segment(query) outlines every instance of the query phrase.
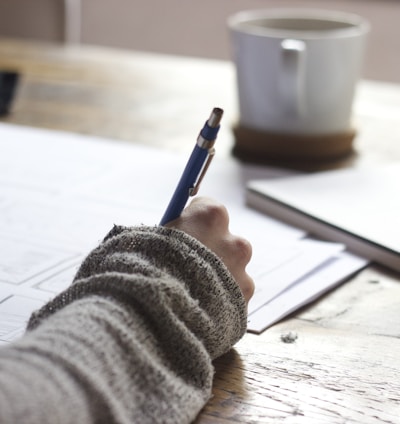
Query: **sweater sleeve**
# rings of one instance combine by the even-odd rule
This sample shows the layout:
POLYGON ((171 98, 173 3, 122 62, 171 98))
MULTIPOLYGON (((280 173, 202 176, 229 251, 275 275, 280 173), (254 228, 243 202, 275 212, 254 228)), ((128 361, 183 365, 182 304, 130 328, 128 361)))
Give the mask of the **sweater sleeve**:
POLYGON ((114 227, 102 243, 84 260, 71 287, 31 316, 26 335, 12 345, 0 350, 0 423, 81 423, 188 423, 192 421, 210 397, 213 374, 212 360, 229 350, 244 334, 246 327, 246 308, 244 299, 238 286, 222 262, 210 251, 196 240, 181 231, 160 227, 114 227))

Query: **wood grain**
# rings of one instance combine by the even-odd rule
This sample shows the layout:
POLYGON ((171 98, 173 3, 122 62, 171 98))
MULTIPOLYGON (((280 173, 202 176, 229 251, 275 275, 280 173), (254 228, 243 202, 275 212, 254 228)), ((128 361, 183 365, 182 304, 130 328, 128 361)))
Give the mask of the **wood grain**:
POLYGON ((371 267, 349 282, 291 318, 271 328, 260 336, 248 335, 237 345, 235 350, 216 362, 216 369, 214 395, 197 423, 228 423, 232 422, 265 423, 398 423, 400 415, 400 381, 399 376, 400 328, 399 311, 400 285, 397 276, 391 275, 384 270, 371 267), (290 332, 298 337, 293 343, 285 343, 281 336, 290 332))

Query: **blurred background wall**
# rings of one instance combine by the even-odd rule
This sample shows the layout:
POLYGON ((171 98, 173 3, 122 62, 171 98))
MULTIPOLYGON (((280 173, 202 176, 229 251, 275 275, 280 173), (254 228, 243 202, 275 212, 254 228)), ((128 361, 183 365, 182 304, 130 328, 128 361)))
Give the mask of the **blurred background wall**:
POLYGON ((229 59, 231 55, 226 20, 229 15, 242 9, 281 7, 309 7, 348 11, 360 14, 369 20, 372 26, 364 71, 364 78, 400 82, 400 0, 199 0, 0 0, 0 36, 36 39, 72 43, 79 43, 201 57, 221 59, 229 59))

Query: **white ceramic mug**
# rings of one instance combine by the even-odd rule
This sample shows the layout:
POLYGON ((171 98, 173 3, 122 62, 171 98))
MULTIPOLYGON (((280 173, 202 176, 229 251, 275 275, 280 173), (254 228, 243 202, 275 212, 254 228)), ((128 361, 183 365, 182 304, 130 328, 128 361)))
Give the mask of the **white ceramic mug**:
POLYGON ((352 106, 357 82, 360 78, 365 47, 365 40, 370 28, 368 22, 358 15, 326 10, 304 9, 271 9, 239 12, 228 19, 237 74, 239 105, 239 124, 245 127, 268 132, 288 134, 330 134, 348 131, 351 126, 352 106))

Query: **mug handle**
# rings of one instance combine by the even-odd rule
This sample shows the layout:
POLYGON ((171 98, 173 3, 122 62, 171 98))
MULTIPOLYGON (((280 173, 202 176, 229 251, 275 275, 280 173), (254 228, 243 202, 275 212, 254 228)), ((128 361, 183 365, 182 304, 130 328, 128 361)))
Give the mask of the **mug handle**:
POLYGON ((305 112, 305 106, 304 91, 306 44, 304 41, 292 39, 286 39, 281 42, 282 56, 282 64, 280 82, 280 92, 283 108, 286 113, 291 116, 302 116, 305 112))

